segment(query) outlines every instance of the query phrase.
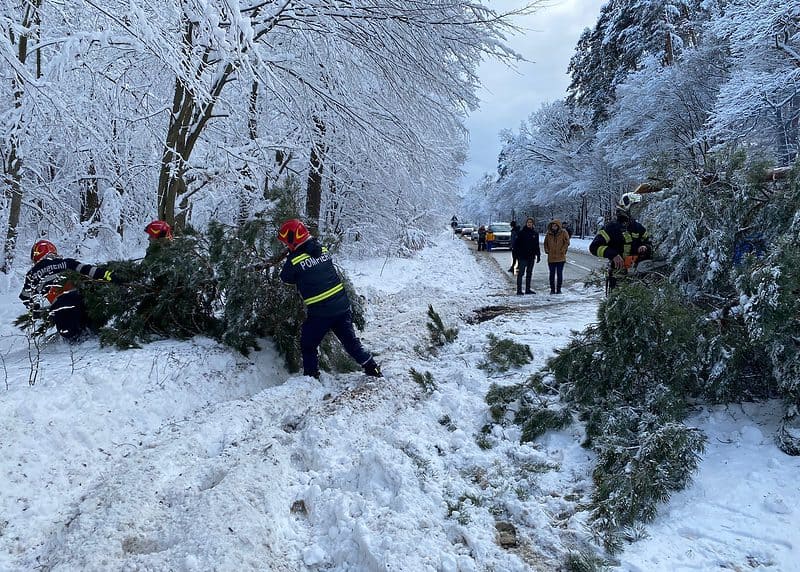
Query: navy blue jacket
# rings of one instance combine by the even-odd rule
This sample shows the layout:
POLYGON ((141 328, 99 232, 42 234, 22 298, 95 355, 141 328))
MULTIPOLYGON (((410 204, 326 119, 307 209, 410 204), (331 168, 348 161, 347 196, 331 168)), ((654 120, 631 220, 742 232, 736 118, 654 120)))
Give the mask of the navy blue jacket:
POLYGON ((630 256, 637 255, 640 246, 647 246, 647 252, 637 256, 641 259, 648 258, 652 250, 651 240, 645 227, 633 219, 626 225, 616 221, 611 222, 598 231, 588 249, 593 255, 611 260, 618 255, 624 258, 630 256))
POLYGON ((282 281, 296 286, 306 306, 309 316, 328 317, 340 315, 350 310, 350 304, 341 279, 333 263, 332 258, 327 249, 319 244, 316 239, 311 238, 290 254, 283 266, 280 275, 282 281))
POLYGON ((534 229, 523 226, 520 230, 512 249, 514 255, 519 259, 523 259, 540 258, 539 234, 534 229))
POLYGON ((51 302, 59 295, 72 289, 71 284, 65 284, 67 271, 75 271, 95 279, 111 280, 111 275, 102 267, 88 265, 71 258, 62 258, 51 256, 47 256, 34 265, 26 274, 24 285, 19 297, 28 308, 42 305, 45 297, 51 302))

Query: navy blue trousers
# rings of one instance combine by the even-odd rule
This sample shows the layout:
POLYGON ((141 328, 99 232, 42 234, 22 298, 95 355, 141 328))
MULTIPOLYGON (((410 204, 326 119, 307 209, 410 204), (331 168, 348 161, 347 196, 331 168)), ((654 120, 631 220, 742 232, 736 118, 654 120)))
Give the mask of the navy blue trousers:
POLYGON ((78 290, 72 290, 58 296, 50 308, 50 317, 52 321, 61 335, 68 340, 77 340, 84 331, 88 324, 88 320, 84 303, 82 296, 78 290))
POLYGON ((562 262, 548 263, 549 271, 549 278, 551 293, 561 292, 561 289, 563 281, 563 270, 566 262, 562 262))
POLYGON ((317 376, 319 372, 319 365, 318 348, 325 335, 331 330, 338 338, 349 355, 361 366, 371 359, 371 354, 364 349, 360 341, 356 335, 352 321, 351 313, 348 311, 337 316, 329 317, 308 316, 302 327, 300 341, 303 364, 304 375, 317 376))

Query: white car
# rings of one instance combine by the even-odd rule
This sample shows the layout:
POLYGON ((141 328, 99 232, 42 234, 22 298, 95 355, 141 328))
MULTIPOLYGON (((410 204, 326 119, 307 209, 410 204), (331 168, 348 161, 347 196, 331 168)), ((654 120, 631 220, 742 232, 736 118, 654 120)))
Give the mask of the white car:
POLYGON ((502 248, 511 248, 511 228, 510 223, 504 222, 497 222, 489 225, 488 230, 494 234, 494 240, 492 246, 493 249, 502 248))

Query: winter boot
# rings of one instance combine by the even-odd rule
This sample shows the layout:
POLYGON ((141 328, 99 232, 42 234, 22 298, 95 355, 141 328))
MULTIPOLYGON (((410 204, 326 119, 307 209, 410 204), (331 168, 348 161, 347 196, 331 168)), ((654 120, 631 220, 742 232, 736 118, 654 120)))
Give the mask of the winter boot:
POLYGON ((371 377, 382 378, 383 376, 379 365, 375 362, 374 358, 371 358, 362 366, 365 374, 371 377))
POLYGON ((531 277, 526 276, 526 285, 525 294, 536 294, 534 293, 536 292, 531 289, 531 277))

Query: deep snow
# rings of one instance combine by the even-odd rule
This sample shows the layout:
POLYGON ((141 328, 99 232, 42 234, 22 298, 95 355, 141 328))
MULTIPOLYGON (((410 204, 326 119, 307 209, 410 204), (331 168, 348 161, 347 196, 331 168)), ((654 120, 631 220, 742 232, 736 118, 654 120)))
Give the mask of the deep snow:
MULTIPOLYGON (((512 384, 538 370, 555 349, 566 344, 571 331, 592 322, 601 291, 581 284, 567 284, 564 297, 517 296, 497 263, 443 232, 436 244, 410 259, 341 260, 361 295, 367 298, 369 324, 362 336, 367 347, 378 353, 387 378, 373 382, 359 374, 323 375, 321 382, 286 372, 270 347, 247 358, 210 340, 161 341, 136 350, 101 348, 93 339, 74 347, 56 341, 37 354, 11 322, 24 309, 17 299, 19 276, 5 280, 2 297, 0 346, 6 389, 0 391, 0 469, 0 570, 216 570, 489 571, 558 570, 566 552, 591 542, 581 507, 591 492, 591 454, 580 447, 581 427, 547 435, 535 444, 519 445, 517 428, 494 429, 491 449, 481 449, 475 439, 488 419, 484 397, 491 383, 512 384), (490 332, 530 345, 535 362, 519 370, 491 377, 476 367, 484 358, 486 334, 490 332), (424 354, 428 303, 460 334, 436 356, 424 354), (490 305, 506 305, 518 310, 479 324, 466 323, 476 309, 490 305), (517 547, 501 548, 497 542, 496 521, 510 522, 516 529, 517 547), (410 368, 431 372, 438 389, 427 396, 408 374, 410 368), (39 366, 34 385, 29 385, 33 364, 39 366)), ((673 496, 647 530, 649 538, 628 545, 613 569, 646 572, 684 570, 800 570, 800 459, 783 455, 771 441, 780 408, 770 403, 698 409, 691 420, 709 435, 708 448, 692 486, 673 496)))

